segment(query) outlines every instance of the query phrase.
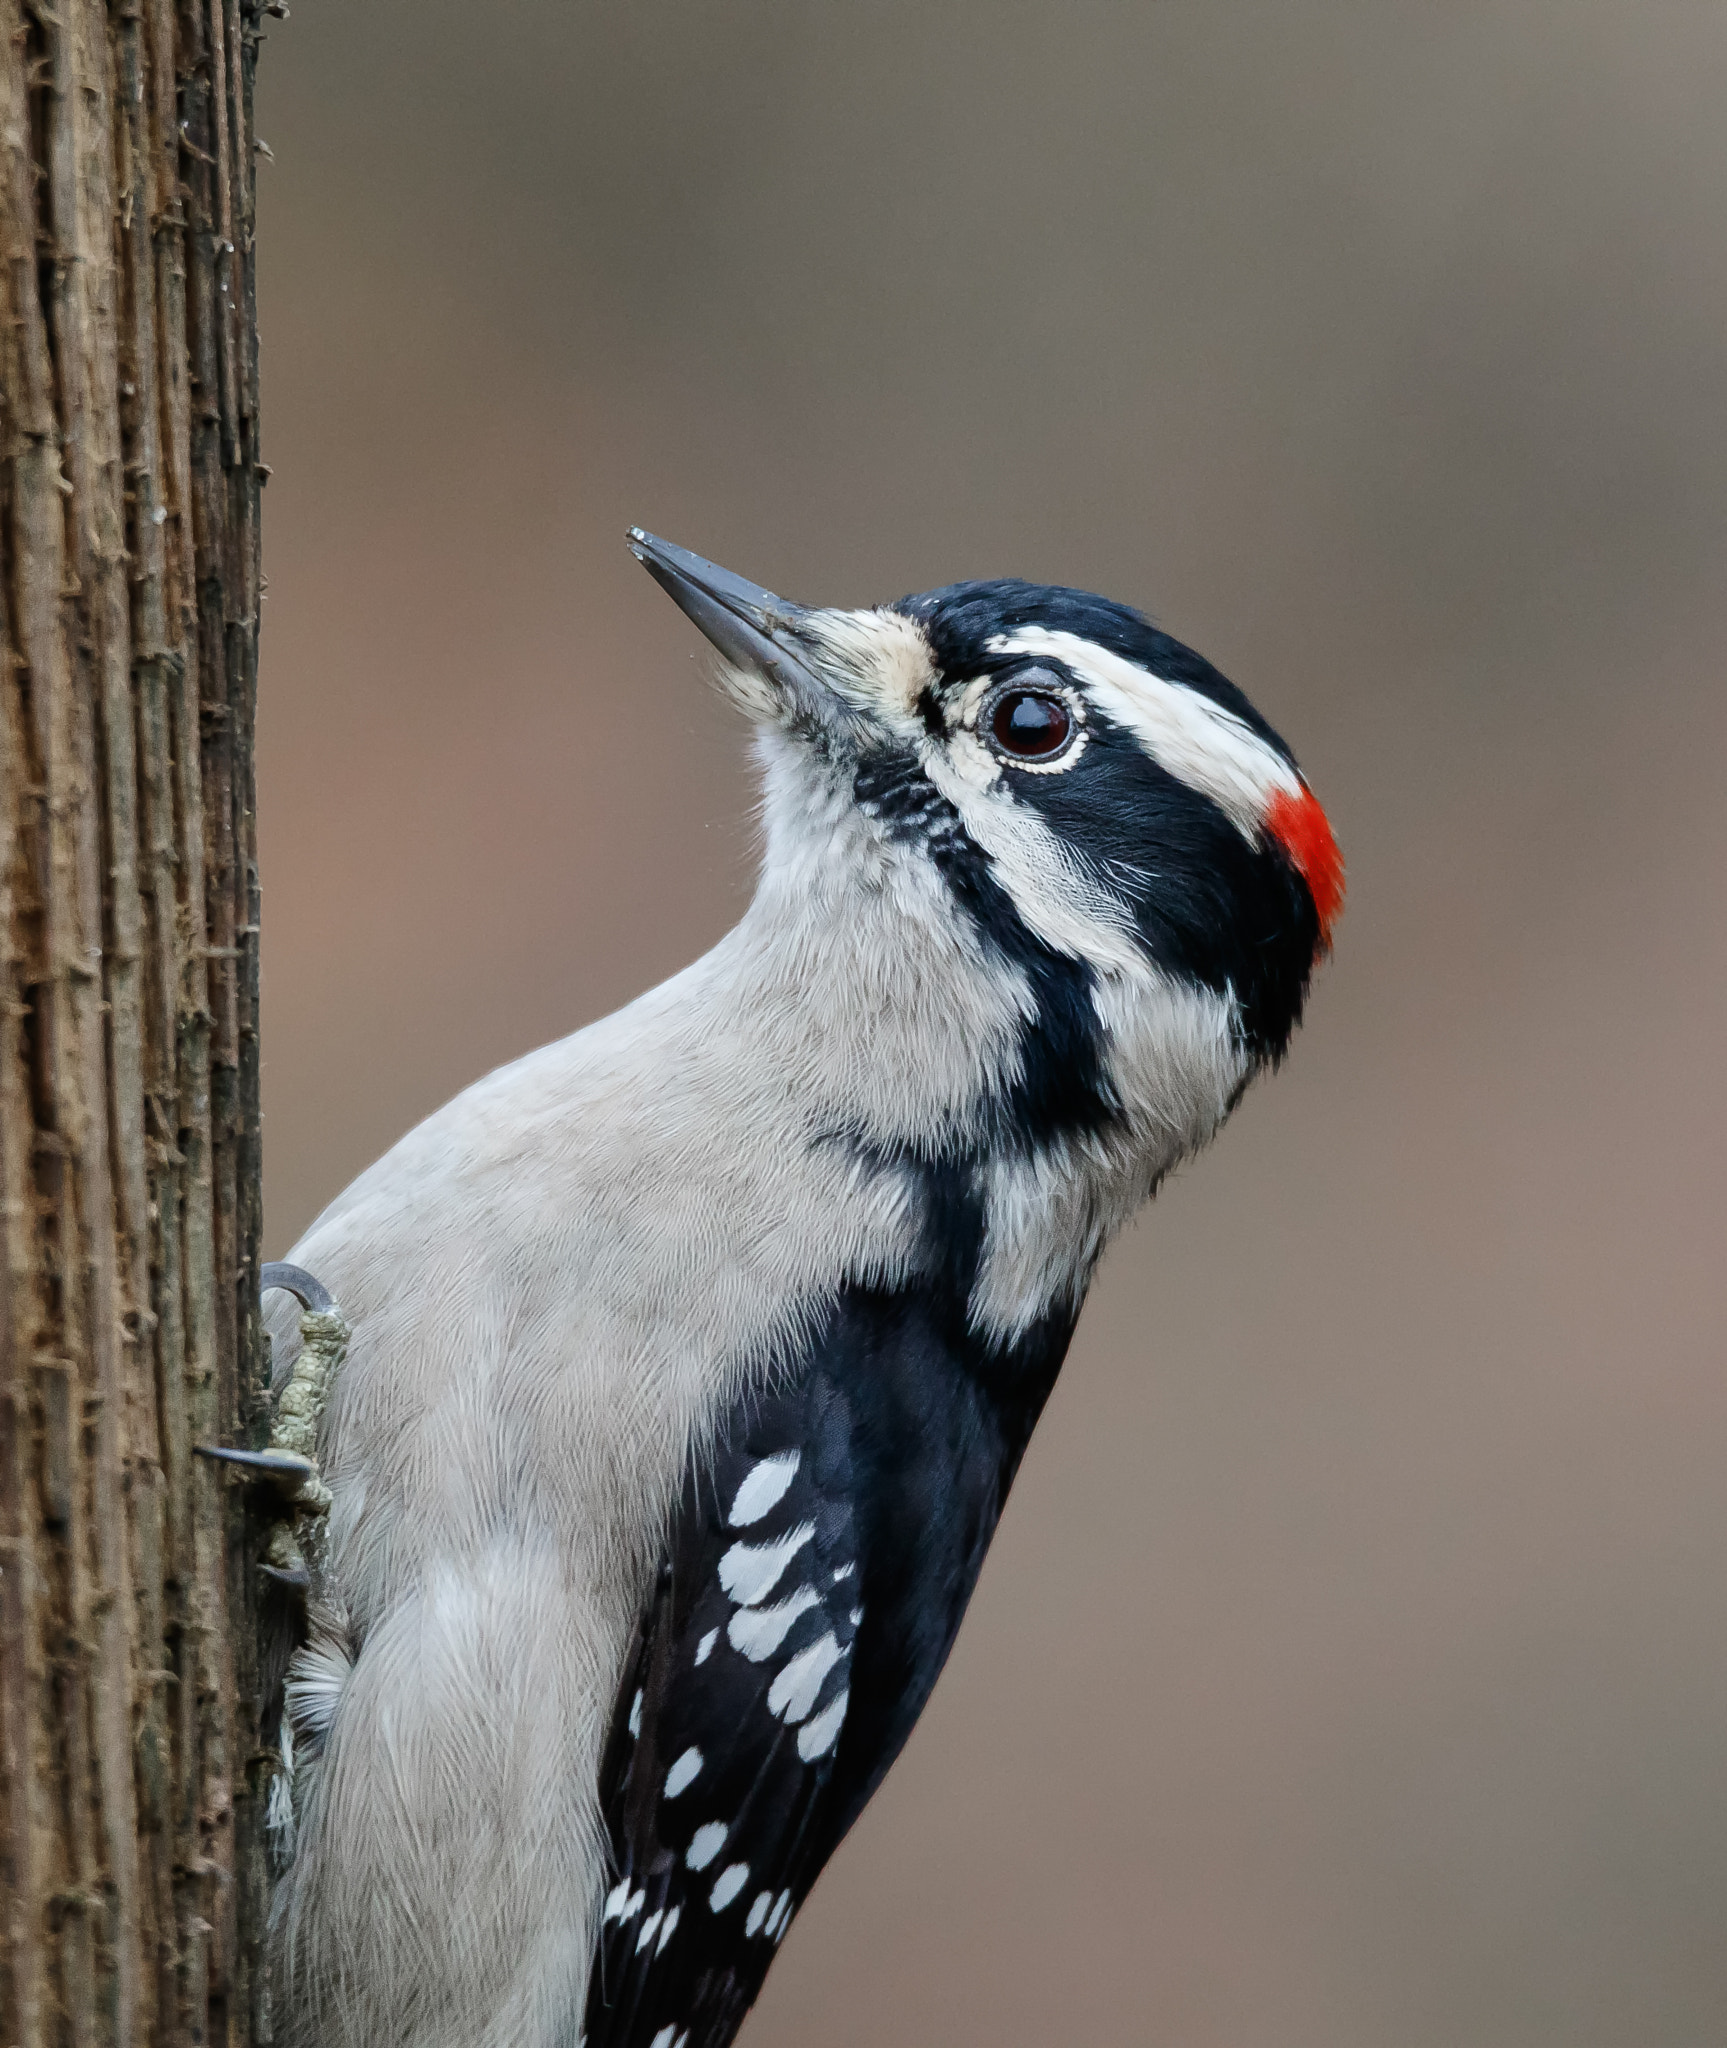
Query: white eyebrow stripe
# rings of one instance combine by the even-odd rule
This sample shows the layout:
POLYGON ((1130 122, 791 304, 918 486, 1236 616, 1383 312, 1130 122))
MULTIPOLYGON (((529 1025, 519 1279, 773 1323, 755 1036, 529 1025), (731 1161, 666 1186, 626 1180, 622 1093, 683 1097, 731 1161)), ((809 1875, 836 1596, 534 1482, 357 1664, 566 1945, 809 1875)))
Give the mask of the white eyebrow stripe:
POLYGON ((1269 801, 1277 792, 1300 796, 1303 785, 1287 762, 1240 719, 1202 693, 1153 674, 1132 661, 1075 634, 1033 625, 991 640, 991 651, 1058 658, 1078 676, 1095 706, 1134 734, 1162 768, 1214 800, 1250 842, 1258 843, 1269 801))

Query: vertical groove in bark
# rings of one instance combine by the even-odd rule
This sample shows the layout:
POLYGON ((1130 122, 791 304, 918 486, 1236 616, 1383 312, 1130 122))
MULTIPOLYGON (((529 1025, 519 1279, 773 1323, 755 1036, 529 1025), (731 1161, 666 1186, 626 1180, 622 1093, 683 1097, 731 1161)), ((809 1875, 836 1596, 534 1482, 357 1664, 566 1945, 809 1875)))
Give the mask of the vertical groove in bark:
POLYGON ((267 2037, 258 1945, 264 1902, 261 1825, 269 1765, 256 1754, 253 1593, 240 1504, 192 1450, 201 1441, 257 1440, 263 1403, 258 1316, 257 901, 252 759, 259 597, 252 85, 263 0, 0 0, 0 1659, 0 2041, 22 2048, 114 2043, 249 2042, 267 2037))

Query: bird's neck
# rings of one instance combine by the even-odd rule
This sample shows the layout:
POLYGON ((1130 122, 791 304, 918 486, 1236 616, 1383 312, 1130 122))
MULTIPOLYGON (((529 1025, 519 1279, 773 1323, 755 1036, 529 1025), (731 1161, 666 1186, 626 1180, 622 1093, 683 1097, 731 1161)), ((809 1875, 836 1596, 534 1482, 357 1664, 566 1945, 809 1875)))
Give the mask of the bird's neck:
POLYGON ((864 1170, 904 1174, 922 1214, 925 1267, 966 1298, 971 1322, 1012 1344, 1044 1316, 1075 1310, 1101 1250, 1178 1160, 1213 1135, 1246 1074, 1229 1001, 1158 974, 1107 970, 1041 949, 1013 951, 969 916, 921 848, 904 846, 837 801, 823 822, 828 836, 806 833, 772 846, 757 898, 714 960, 734 1029, 763 1063, 809 1142, 850 1146, 864 1170))

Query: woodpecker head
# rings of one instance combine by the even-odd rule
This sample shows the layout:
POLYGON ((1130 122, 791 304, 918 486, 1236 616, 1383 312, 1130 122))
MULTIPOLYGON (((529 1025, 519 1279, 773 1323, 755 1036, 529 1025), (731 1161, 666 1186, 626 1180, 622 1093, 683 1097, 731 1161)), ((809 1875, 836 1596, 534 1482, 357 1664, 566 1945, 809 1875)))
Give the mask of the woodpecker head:
POLYGON ((813 770, 823 791, 924 852, 969 911, 987 925, 1018 924, 1034 945, 1102 975, 1148 966, 1174 982, 1226 998, 1250 1070, 1282 1056, 1344 898, 1344 867, 1328 822, 1286 745, 1239 691, 1205 660, 1128 607, 1082 591, 1009 579, 951 585, 869 610, 805 609, 635 528, 631 550, 721 653, 720 685, 769 737, 769 745, 813 770))

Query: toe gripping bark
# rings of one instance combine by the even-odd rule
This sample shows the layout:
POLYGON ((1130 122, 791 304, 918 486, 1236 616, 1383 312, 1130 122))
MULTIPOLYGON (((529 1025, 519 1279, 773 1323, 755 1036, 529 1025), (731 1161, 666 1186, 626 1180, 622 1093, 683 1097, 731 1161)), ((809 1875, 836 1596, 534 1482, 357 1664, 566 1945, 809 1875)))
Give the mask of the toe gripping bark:
POLYGON ((264 1548, 263 1568, 267 1575, 302 1598, 310 1591, 331 1496, 320 1475, 316 1455, 318 1427, 335 1374, 344 1358, 351 1330, 337 1303, 313 1275, 289 1263, 266 1263, 261 1270, 261 1293, 280 1288, 293 1294, 301 1305, 301 1349, 288 1379, 275 1399, 269 1445, 260 1451, 200 1445, 198 1454, 233 1467, 241 1476, 274 1489, 285 1512, 271 1525, 264 1548))

